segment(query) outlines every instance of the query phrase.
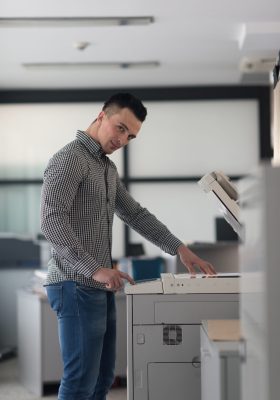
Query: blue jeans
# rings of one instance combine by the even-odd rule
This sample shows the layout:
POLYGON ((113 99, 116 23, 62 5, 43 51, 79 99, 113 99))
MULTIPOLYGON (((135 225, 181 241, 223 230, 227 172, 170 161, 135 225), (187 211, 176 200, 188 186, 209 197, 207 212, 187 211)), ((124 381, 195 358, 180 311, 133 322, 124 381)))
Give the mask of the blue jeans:
POLYGON ((49 302, 53 310, 57 313, 60 348, 63 362, 63 375, 60 384, 58 400, 104 400, 114 380, 114 374, 116 347, 116 314, 114 293, 83 286, 71 281, 65 281, 58 284, 46 286, 49 302))

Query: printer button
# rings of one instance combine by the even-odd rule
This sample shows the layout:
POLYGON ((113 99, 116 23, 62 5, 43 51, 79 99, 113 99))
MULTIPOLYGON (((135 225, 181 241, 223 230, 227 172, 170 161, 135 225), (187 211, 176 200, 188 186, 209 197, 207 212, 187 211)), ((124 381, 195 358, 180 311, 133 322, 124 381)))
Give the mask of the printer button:
POLYGON ((137 334, 137 344, 144 344, 145 342, 145 335, 143 334, 137 334))

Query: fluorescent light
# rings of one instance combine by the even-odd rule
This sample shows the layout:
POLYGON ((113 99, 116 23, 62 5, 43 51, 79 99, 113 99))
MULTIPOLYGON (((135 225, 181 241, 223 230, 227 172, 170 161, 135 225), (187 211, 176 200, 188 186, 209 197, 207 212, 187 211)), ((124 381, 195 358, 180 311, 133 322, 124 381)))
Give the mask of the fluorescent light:
POLYGON ((86 68, 90 69, 95 68, 103 69, 106 68, 119 68, 123 69, 140 68, 152 68, 157 67, 161 64, 157 61, 150 61, 128 62, 123 61, 121 62, 53 62, 31 63, 24 63, 21 65, 27 69, 71 69, 75 68, 77 69, 82 68, 82 69, 86 68))
POLYGON ((91 26, 107 26, 140 25, 147 25, 154 22, 154 17, 150 16, 127 16, 125 17, 119 16, 115 17, 36 17, 0 18, 0 27, 68 27, 91 26))

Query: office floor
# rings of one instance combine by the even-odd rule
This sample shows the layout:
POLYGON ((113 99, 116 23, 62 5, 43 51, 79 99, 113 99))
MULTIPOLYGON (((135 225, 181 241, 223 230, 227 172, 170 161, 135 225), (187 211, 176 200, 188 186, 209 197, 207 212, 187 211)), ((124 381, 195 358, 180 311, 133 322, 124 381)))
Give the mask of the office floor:
MULTIPOLYGON (((42 400, 40 399, 49 400, 54 400, 58 398, 55 394, 42 397, 42 398, 28 392, 20 383, 18 379, 18 365, 17 358, 11 358, 11 359, 0 362, 0 400, 42 400)), ((126 388, 113 388, 110 392, 107 398, 109 400, 126 400, 126 388)))

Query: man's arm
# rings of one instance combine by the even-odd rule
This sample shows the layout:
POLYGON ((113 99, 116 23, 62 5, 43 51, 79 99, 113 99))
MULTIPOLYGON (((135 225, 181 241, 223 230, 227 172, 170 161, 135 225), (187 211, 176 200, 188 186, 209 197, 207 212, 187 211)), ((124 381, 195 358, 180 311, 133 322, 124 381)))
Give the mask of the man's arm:
POLYGON ((169 231, 167 227, 145 208, 144 208, 137 202, 133 198, 118 178, 116 198, 116 207, 115 211, 119 218, 141 235, 167 253, 175 255, 179 246, 183 243, 169 231))
POLYGON ((41 199, 41 229, 46 238, 51 244, 61 259, 64 259, 78 272, 89 278, 101 267, 93 257, 84 250, 69 222, 69 213, 79 186, 85 174, 77 156, 73 153, 63 152, 55 155, 49 163, 44 175, 44 180, 41 199))
POLYGON ((128 225, 148 240, 159 247, 164 251, 172 255, 178 254, 182 262, 191 274, 195 274, 195 266, 200 269, 203 273, 210 274, 214 274, 215 270, 211 264, 203 260, 196 255, 189 249, 177 238, 169 231, 167 227, 145 208, 141 207, 139 203, 135 201, 127 191, 123 184, 119 181, 117 186, 116 209, 116 214, 128 225))

